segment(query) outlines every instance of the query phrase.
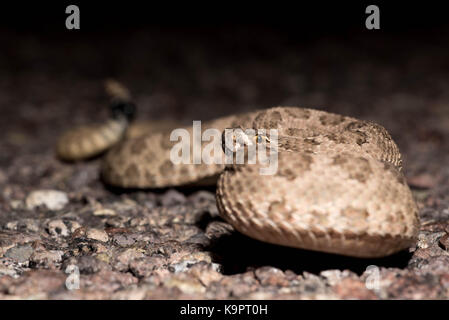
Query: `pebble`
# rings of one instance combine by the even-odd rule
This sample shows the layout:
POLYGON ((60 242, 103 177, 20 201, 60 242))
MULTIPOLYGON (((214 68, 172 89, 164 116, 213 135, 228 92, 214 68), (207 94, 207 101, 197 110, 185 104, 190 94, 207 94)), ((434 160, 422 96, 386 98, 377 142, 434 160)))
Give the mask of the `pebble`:
POLYGON ((192 266, 198 262, 193 260, 192 260, 189 260, 170 265, 169 270, 175 273, 183 272, 187 270, 192 266))
POLYGON ((33 254, 34 250, 30 245, 18 245, 7 250, 5 254, 4 255, 5 257, 10 258, 17 262, 22 263, 28 260, 32 254, 33 254))
POLYGON ((223 277, 223 275, 219 272, 220 266, 214 263, 210 264, 199 262, 201 263, 197 263, 190 268, 188 272, 196 278, 203 284, 208 287, 211 283, 220 281, 223 277))
POLYGON ((93 214, 95 216, 115 216, 116 214, 116 212, 114 210, 106 208, 102 208, 94 211, 93 214))
POLYGON ((42 250, 38 251, 35 251, 32 255, 30 259, 30 261, 34 262, 37 266, 46 266, 44 267, 53 266, 59 264, 62 260, 64 253, 62 250, 42 250))
POLYGON ((214 203, 215 205, 216 201, 216 198, 214 193, 207 191, 197 191, 188 197, 191 202, 202 204, 214 203))
POLYGON ((19 220, 8 222, 5 226, 6 229, 11 230, 18 230, 22 231, 38 232, 39 230, 39 222, 38 220, 30 219, 22 219, 24 220, 19 220))
POLYGON ((338 283, 332 287, 333 290, 340 299, 366 300, 370 299, 377 299, 376 293, 367 288, 366 284, 358 279, 348 278, 344 278, 338 283))
POLYGON ((77 221, 67 221, 67 223, 65 224, 67 224, 69 228, 71 233, 73 233, 80 228, 81 228, 80 222, 79 224, 77 221))
POLYGON ((445 234, 447 235, 442 236, 439 241, 440 244, 442 248, 443 248, 447 251, 449 251, 449 234, 445 234))
POLYGON ((45 206, 50 210, 55 211, 63 209, 67 204, 69 200, 67 194, 61 191, 53 190, 37 190, 32 192, 27 196, 26 201, 26 205, 29 210, 33 209, 40 206, 45 206))
POLYGON ((74 265, 76 265, 79 269, 80 273, 85 274, 91 274, 96 273, 103 269, 107 269, 108 268, 107 263, 104 262, 104 261, 93 256, 80 256, 74 265))
POLYGON ((7 265, 7 266, 0 264, 0 277, 4 276, 8 276, 12 278, 18 278, 20 275, 20 271, 13 267, 15 266, 11 265, 7 265))
POLYGON ((168 278, 164 281, 164 285, 169 288, 177 288, 182 292, 188 294, 203 293, 207 290, 203 287, 199 280, 195 279, 189 278, 183 274, 179 274, 181 275, 176 275, 168 278))
POLYGON ((207 191, 199 191, 189 196, 188 199, 190 202, 207 210, 212 217, 217 217, 219 216, 219 212, 217 207, 216 202, 215 194, 211 192, 207 191))
POLYGON ((52 220, 47 224, 47 228, 50 235, 53 236, 57 237, 58 236, 69 236, 69 230, 66 225, 62 220, 58 219, 56 220, 52 220))
POLYGON ((429 246, 429 244, 424 234, 419 234, 418 239, 416 245, 418 248, 423 249, 427 249, 429 246))
POLYGON ((326 270, 321 272, 320 275, 326 279, 330 286, 333 286, 337 284, 345 278, 357 278, 356 274, 348 270, 343 270, 343 271, 336 269, 329 269, 331 270, 326 270))
POLYGON ((129 266, 132 261, 138 259, 143 258, 145 257, 143 253, 137 249, 131 248, 132 249, 127 249, 123 251, 116 256, 116 260, 114 264, 114 268, 119 271, 125 271, 129 269, 129 266))
POLYGON ((151 276, 156 269, 162 269, 166 263, 166 259, 162 257, 155 256, 151 257, 145 257, 137 259, 131 261, 129 267, 133 274, 140 278, 148 277, 151 276))
POLYGON ((135 242, 136 241, 134 237, 124 234, 116 234, 113 239, 114 241, 118 246, 125 247, 133 245, 135 242))
POLYGON ((103 230, 95 229, 96 228, 91 228, 87 230, 87 238, 93 239, 96 240, 103 242, 107 242, 109 238, 107 233, 103 230))
POLYGON ((19 200, 11 200, 10 202, 10 206, 13 210, 22 209, 23 207, 23 201, 19 200))
POLYGON ((255 272, 256 277, 263 286, 288 286, 289 282, 285 277, 283 272, 279 269, 272 267, 266 266, 264 267, 258 268, 255 272))
POLYGON ((167 207, 182 204, 186 202, 186 197, 181 193, 180 192, 173 189, 170 189, 161 196, 160 201, 162 206, 167 207))

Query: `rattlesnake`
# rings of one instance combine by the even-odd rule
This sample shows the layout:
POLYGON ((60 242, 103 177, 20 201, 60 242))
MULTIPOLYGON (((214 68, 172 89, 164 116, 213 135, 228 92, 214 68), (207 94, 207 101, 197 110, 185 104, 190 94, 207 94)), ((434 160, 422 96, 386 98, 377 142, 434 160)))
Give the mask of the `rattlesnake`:
MULTIPOLYGON (((293 247, 359 257, 379 257, 389 255, 412 245, 416 238, 419 226, 418 210, 410 190, 401 171, 402 161, 398 148, 386 130, 378 124, 313 109, 293 107, 278 107, 225 117, 202 123, 202 129, 215 128, 221 131, 227 128, 277 129, 279 134, 278 145, 278 169, 275 175, 260 175, 258 168, 264 164, 174 164, 170 159, 170 150, 177 141, 170 141, 170 131, 141 125, 127 126, 133 112, 128 92, 116 82, 109 82, 108 90, 115 99, 114 118, 101 126, 77 128, 63 135, 58 143, 57 152, 60 157, 69 160, 83 159, 97 154, 114 145, 104 158, 101 174, 105 183, 124 188, 158 188, 196 183, 217 183, 216 200, 221 216, 243 234, 262 241, 293 247)), ((191 134, 191 127, 184 127, 191 134)))

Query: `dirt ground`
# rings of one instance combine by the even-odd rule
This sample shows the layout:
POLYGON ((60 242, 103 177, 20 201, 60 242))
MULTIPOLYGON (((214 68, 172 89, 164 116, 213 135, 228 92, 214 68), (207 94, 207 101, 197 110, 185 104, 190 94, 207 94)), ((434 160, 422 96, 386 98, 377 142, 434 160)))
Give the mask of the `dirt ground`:
POLYGON ((99 32, 68 36, 56 35, 36 36, 25 32, 1 31, 0 72, 0 298, 8 299, 356 299, 449 299, 449 32, 406 33, 302 38, 296 34, 261 28, 187 29, 149 28, 112 34, 99 32), (59 135, 69 127, 105 120, 108 116, 107 102, 101 82, 108 77, 115 77, 132 89, 141 119, 205 120, 235 112, 280 105, 291 105, 321 109, 378 122, 387 128, 399 146, 404 158, 404 171, 419 206, 422 225, 417 246, 383 259, 358 259, 275 246, 250 239, 236 232, 218 216, 213 188, 185 188, 120 192, 103 185, 98 176, 100 159, 72 164, 59 161, 54 154, 54 146, 59 135), (76 275, 64 272, 75 265, 80 274, 79 289, 68 290, 66 283, 76 285, 76 275), (39 204, 39 191, 44 199, 54 205, 52 209, 39 204), (377 281, 377 289, 369 290, 371 281, 377 281), (44 190, 56 190, 60 193, 49 193, 44 190))

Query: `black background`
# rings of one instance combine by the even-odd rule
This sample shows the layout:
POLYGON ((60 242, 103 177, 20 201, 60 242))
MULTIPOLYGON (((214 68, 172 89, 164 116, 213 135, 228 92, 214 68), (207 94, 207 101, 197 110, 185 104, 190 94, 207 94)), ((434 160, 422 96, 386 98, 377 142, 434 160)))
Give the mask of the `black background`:
POLYGON ((430 1, 422 2, 400 1, 300 1, 272 1, 268 2, 250 1, 203 1, 191 3, 180 1, 81 1, 45 2, 17 1, 2 3, 0 11, 0 27, 36 33, 49 32, 65 32, 66 7, 71 4, 79 5, 81 15, 81 28, 80 33, 109 30, 112 32, 126 28, 137 28, 146 26, 177 27, 210 27, 236 25, 262 25, 281 29, 287 32, 299 32, 306 34, 365 31, 365 8, 371 4, 379 5, 381 16, 381 32, 407 31, 416 33, 429 28, 437 30, 448 23, 444 2, 430 1))

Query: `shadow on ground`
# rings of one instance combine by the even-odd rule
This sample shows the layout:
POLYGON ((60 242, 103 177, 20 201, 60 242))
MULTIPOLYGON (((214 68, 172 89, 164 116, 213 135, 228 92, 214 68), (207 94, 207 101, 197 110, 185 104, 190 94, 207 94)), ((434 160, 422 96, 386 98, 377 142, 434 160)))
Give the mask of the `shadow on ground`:
POLYGON ((285 247, 261 242, 250 238, 236 232, 231 233, 233 234, 223 236, 219 238, 208 248, 213 254, 215 261, 223 266, 223 273, 229 275, 241 273, 251 269, 266 266, 271 266, 283 270, 291 270, 297 274, 300 274, 305 271, 315 274, 319 274, 322 271, 331 269, 350 270, 360 275, 364 272, 369 265, 375 265, 379 267, 402 268, 406 267, 411 257, 411 253, 403 251, 388 257, 372 259, 355 258, 285 247))

